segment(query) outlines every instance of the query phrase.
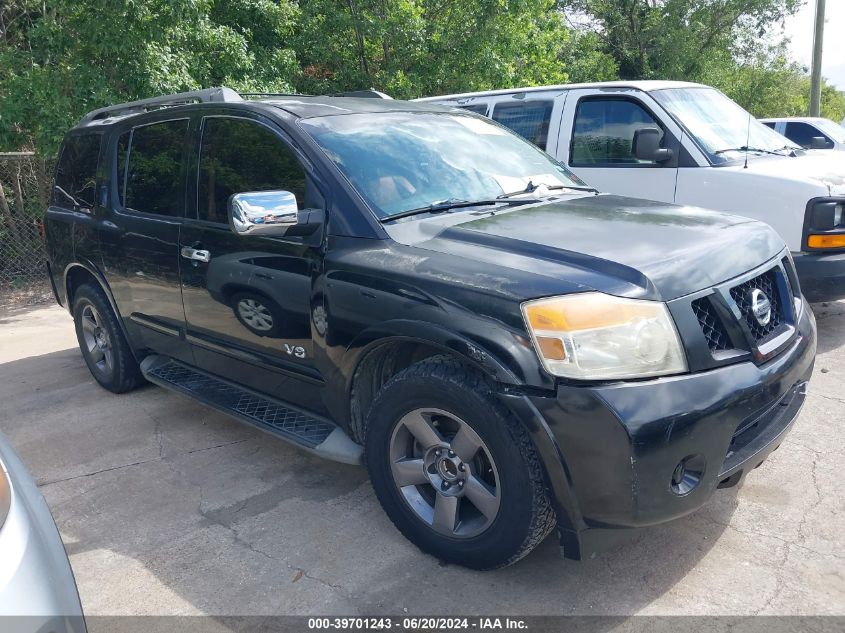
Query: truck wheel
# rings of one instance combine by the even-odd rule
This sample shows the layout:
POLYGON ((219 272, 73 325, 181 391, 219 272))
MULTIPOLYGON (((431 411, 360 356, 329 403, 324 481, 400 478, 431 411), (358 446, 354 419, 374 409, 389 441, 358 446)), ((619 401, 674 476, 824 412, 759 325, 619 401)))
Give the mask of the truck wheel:
POLYGON ((84 359, 91 373, 100 385, 115 393, 122 393, 134 389, 144 381, 139 368, 108 301, 100 288, 86 283, 78 288, 74 295, 73 314, 78 341, 84 359))
POLYGON ((556 525, 555 515, 545 489, 540 461, 525 428, 495 399, 482 375, 446 357, 434 357, 414 364, 390 379, 380 390, 371 407, 366 428, 365 460, 376 495, 393 524, 419 548, 445 561, 477 569, 490 569, 513 564, 537 546, 556 525))

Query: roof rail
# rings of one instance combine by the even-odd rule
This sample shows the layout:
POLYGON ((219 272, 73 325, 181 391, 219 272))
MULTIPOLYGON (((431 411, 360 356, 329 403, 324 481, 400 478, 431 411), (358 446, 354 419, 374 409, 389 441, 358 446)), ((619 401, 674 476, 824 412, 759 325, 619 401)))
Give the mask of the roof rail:
POLYGON ((362 89, 364 90, 347 91, 329 94, 329 96, 338 97, 348 97, 371 98, 375 98, 392 100, 393 98, 385 93, 372 89, 362 89))
POLYGON ((246 98, 253 98, 276 97, 296 97, 313 96, 306 94, 300 93, 262 92, 251 92, 249 93, 240 93, 240 96, 246 98))
POLYGON ((94 110, 85 115, 80 122, 81 125, 123 114, 129 114, 146 112, 158 108, 195 103, 243 101, 241 96, 233 90, 225 87, 218 87, 150 98, 104 107, 94 110))

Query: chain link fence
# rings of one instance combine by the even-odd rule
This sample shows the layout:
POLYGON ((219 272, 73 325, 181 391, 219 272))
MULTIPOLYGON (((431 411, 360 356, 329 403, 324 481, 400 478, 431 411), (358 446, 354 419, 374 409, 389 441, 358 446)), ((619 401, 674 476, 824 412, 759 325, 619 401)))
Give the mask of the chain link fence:
POLYGON ((0 153, 0 307, 5 307, 36 304, 52 300, 52 294, 45 270, 45 252, 39 226, 48 203, 54 160, 41 158, 29 153, 0 153))

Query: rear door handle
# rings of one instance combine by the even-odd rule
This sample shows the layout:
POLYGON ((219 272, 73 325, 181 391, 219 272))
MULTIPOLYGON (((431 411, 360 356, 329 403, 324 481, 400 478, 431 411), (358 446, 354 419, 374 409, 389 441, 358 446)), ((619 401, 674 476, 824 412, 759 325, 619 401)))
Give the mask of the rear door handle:
POLYGON ((211 258, 210 252, 206 250, 199 250, 186 246, 181 248, 181 256, 192 261, 198 261, 208 263, 211 258))

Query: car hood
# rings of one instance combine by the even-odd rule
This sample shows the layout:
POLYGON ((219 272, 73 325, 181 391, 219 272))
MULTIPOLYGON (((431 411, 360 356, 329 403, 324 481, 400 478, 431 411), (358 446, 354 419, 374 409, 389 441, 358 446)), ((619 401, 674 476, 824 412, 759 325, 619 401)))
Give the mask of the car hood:
POLYGON ((748 271, 775 257, 785 249, 781 238, 765 224, 745 218, 700 209, 610 195, 598 195, 512 208, 494 213, 487 211, 466 212, 403 223, 385 227, 394 240, 422 249, 484 261, 492 265, 558 278, 583 290, 596 290, 622 296, 669 300, 721 283, 748 271))
POLYGON ((741 164, 718 168, 768 176, 779 179, 807 182, 823 186, 827 191, 827 195, 845 195, 845 153, 834 150, 813 150, 804 154, 792 157, 788 156, 777 157, 771 156, 752 156, 748 162, 747 169, 741 164))

